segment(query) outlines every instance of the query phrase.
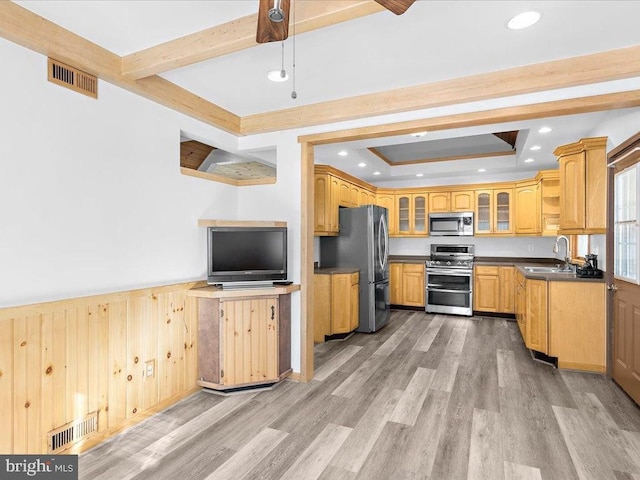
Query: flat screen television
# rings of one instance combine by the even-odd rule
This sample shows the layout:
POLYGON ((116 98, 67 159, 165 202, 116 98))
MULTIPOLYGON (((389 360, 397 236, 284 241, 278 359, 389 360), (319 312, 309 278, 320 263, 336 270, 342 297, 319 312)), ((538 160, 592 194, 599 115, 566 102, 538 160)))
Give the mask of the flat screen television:
POLYGON ((269 281, 279 281, 287 279, 287 227, 229 227, 216 226, 207 228, 207 256, 208 260, 207 277, 208 284, 216 284, 232 282, 269 281))

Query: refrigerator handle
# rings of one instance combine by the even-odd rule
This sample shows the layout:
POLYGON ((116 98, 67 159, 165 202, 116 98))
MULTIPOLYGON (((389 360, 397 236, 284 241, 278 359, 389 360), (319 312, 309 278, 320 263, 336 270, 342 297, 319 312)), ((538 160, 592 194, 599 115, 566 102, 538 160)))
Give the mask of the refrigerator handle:
POLYGON ((383 271, 386 267, 388 256, 388 247, 387 243, 388 235, 386 222, 384 214, 380 218, 380 227, 378 231, 378 244, 381 267, 383 271), (381 248, 384 248, 383 252, 380 251, 381 248))

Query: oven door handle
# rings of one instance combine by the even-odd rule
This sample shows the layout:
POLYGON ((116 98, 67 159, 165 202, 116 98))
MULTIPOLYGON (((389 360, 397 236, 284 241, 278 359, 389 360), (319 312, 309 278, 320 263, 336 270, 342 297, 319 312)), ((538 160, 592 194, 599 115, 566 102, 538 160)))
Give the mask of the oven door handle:
POLYGON ((429 274, 436 275, 442 275, 463 276, 472 276, 472 271, 461 272, 460 270, 437 270, 427 269, 426 272, 428 276, 429 274))
POLYGON ((472 293, 472 290, 458 290, 442 289, 438 288, 434 289, 431 289, 427 287, 427 290, 430 291, 448 293, 453 293, 468 294, 472 293))

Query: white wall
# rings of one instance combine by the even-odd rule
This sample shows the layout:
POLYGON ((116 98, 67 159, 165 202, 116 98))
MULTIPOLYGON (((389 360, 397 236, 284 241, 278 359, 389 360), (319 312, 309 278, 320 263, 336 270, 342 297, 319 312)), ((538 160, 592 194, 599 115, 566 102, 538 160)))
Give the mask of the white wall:
POLYGON ((234 137, 178 113, 104 82, 99 81, 99 101, 46 82, 47 58, 0 38, 0 58, 13 69, 12 75, 2 75, 0 84, 0 307, 95 294, 204 278, 206 270, 206 239, 204 229, 197 227, 198 218, 236 218, 238 213, 237 188, 181 175, 179 171, 179 135, 181 129, 214 139, 220 146, 237 142, 234 137))

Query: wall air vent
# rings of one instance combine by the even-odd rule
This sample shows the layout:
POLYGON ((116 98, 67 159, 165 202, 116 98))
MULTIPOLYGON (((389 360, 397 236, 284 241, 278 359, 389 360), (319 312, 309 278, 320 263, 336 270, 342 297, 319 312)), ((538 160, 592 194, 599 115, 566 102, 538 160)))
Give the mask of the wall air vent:
POLYGON ((63 451, 75 443, 89 436, 98 430, 98 411, 87 414, 83 419, 74 421, 48 432, 48 453, 54 454, 63 451))
POLYGON ((97 85, 98 87, 97 77, 86 73, 51 58, 48 58, 48 80, 59 85, 63 86, 75 91, 97 99, 97 85))

